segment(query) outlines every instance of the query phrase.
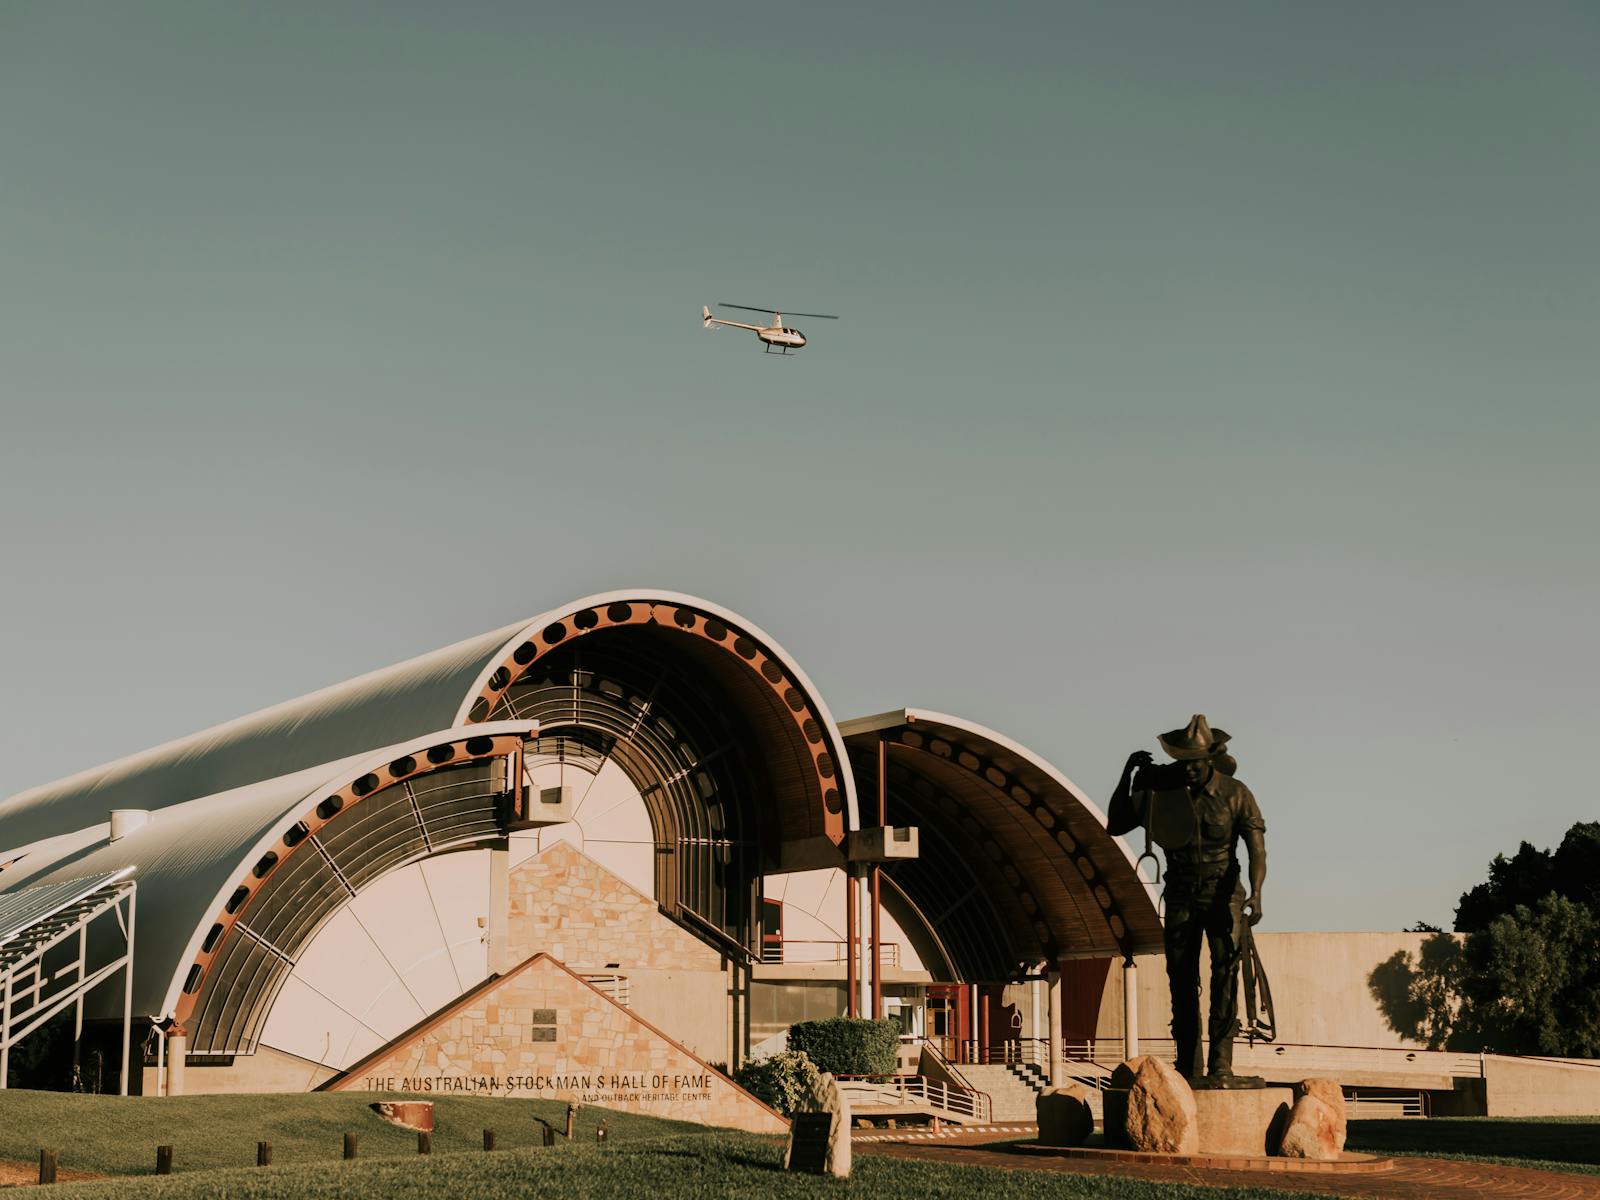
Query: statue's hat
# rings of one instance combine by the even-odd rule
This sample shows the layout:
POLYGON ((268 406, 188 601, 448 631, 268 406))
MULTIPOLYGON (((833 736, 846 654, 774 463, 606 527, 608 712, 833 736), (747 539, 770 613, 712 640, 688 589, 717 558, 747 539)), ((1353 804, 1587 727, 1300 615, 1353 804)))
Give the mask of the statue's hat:
POLYGON ((1189 760, 1209 757, 1221 751, 1229 740, 1229 735, 1220 729, 1213 729, 1204 714, 1195 714, 1186 728, 1178 729, 1159 735, 1158 740, 1165 751, 1175 760, 1189 760))

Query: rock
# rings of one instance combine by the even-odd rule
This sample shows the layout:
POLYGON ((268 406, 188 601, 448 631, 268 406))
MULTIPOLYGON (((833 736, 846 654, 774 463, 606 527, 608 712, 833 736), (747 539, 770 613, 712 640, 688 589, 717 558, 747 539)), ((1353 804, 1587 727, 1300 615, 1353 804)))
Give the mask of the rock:
MULTIPOLYGON (((848 1101, 841 1092, 833 1075, 825 1072, 800 1100, 795 1109, 796 1114, 824 1112, 831 1115, 821 1173, 847 1179, 851 1169, 851 1118, 848 1101)), ((791 1165, 795 1147, 795 1139, 792 1126, 790 1141, 784 1156, 783 1169, 801 1169, 791 1165)))
POLYGON ((1094 1129, 1094 1121, 1088 1090, 1081 1086, 1048 1087, 1036 1098, 1036 1114, 1039 1144, 1047 1146, 1077 1146, 1085 1143, 1094 1129))
POLYGON ((1336 1115, 1336 1150, 1342 1152, 1345 1148, 1347 1129, 1347 1116, 1346 1105, 1340 1085, 1334 1080, 1319 1078, 1309 1078, 1295 1085, 1294 1092, 1296 1100, 1305 1095, 1311 1095, 1323 1101, 1336 1115))
POLYGON ((1338 1116, 1330 1105, 1315 1095, 1308 1093, 1299 1097, 1291 1111, 1288 1127, 1284 1133, 1279 1152, 1282 1157, 1319 1160, 1331 1160, 1339 1157, 1341 1139, 1337 1129, 1338 1116))
POLYGON ((1145 1056, 1138 1062, 1127 1097, 1125 1124, 1127 1140, 1132 1149, 1148 1152, 1183 1154, 1197 1154, 1199 1147, 1198 1119, 1194 1096, 1187 1081, 1170 1065, 1152 1056, 1145 1056))
POLYGON ((1108 1148, 1131 1149, 1126 1133, 1127 1096, 1138 1068, 1145 1060, 1145 1056, 1137 1056, 1118 1065, 1113 1071, 1101 1093, 1105 1144, 1108 1148))
POLYGON ((372 1104, 373 1110, 385 1121, 407 1129, 430 1132, 434 1130, 434 1111, 432 1101, 384 1101, 372 1104))

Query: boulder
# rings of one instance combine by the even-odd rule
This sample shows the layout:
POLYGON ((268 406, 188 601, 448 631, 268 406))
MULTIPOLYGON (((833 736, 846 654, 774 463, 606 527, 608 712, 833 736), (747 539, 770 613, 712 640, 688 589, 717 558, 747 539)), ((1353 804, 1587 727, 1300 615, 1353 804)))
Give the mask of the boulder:
POLYGON ((1145 1056, 1138 1056, 1117 1065, 1101 1091, 1104 1144, 1109 1148, 1122 1149, 1131 1148, 1126 1135, 1126 1104, 1128 1093, 1138 1068, 1144 1061, 1145 1056))
POLYGON ((1143 1056, 1134 1072, 1126 1103, 1125 1127, 1127 1143, 1135 1150, 1160 1153, 1193 1154, 1199 1151, 1198 1118, 1194 1096, 1187 1081, 1170 1065, 1152 1056, 1143 1056))
POLYGON ((406 1129, 430 1132, 434 1130, 434 1110, 432 1101, 382 1101, 370 1105, 381 1119, 406 1129))
POLYGON ((1340 1085, 1334 1080, 1322 1078, 1309 1078, 1295 1085, 1294 1091, 1296 1100, 1305 1095, 1312 1095, 1327 1104, 1334 1112, 1336 1119, 1336 1149, 1342 1153, 1345 1146, 1347 1130, 1347 1116, 1346 1105, 1340 1085))
MULTIPOLYGON (((796 1105, 795 1113, 827 1113, 831 1115, 828 1132, 826 1149, 821 1172, 838 1178, 848 1178, 851 1168, 851 1117, 848 1101, 839 1089, 837 1081, 831 1073, 822 1073, 796 1105)), ((785 1170, 798 1169, 798 1165, 792 1163, 795 1139, 792 1133, 782 1162, 785 1170)))
POLYGON ((1338 1116, 1330 1105, 1315 1095, 1307 1093, 1296 1100, 1280 1145, 1279 1153, 1282 1157, 1318 1160, 1331 1160, 1339 1157, 1341 1140, 1337 1128, 1338 1116))
POLYGON ((1081 1086, 1047 1087, 1036 1099, 1036 1116, 1038 1127, 1038 1140, 1041 1145, 1066 1147, 1083 1145, 1094 1129, 1094 1118, 1087 1089, 1081 1086))

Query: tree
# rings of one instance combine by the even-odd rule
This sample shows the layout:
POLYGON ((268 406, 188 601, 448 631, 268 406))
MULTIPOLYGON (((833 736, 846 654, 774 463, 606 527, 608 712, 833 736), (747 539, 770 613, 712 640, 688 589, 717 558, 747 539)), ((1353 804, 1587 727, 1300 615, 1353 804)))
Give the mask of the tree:
POLYGON ((1498 854, 1490 864, 1488 880, 1464 893, 1456 910, 1455 931, 1469 933, 1484 930, 1498 917, 1509 914, 1519 905, 1533 908, 1545 895, 1556 894, 1600 912, 1600 822, 1577 822, 1569 829, 1555 852, 1539 850, 1524 840, 1512 859, 1498 854))
POLYGON ((1537 849, 1527 841, 1523 841, 1515 855, 1510 859, 1498 854, 1489 864, 1488 880, 1463 894, 1456 911, 1454 927, 1457 932, 1470 933, 1485 929, 1493 920, 1512 911, 1519 905, 1532 905, 1554 889, 1554 867, 1551 852, 1537 849))
POLYGON ((1570 1057, 1600 1057, 1600 822, 1575 823, 1554 852, 1538 850, 1526 841, 1510 859, 1500 854, 1490 863, 1488 880, 1463 894, 1456 916, 1456 935, 1434 932, 1415 956, 1402 950, 1374 969, 1368 983, 1393 1029, 1434 1049, 1477 1050, 1570 1057))
POLYGON ((1540 899, 1534 907, 1520 906, 1466 939, 1464 959, 1455 979, 1461 998, 1460 1010, 1449 1040, 1460 1047, 1559 1056, 1600 1057, 1600 917, 1586 906, 1554 892, 1540 899))

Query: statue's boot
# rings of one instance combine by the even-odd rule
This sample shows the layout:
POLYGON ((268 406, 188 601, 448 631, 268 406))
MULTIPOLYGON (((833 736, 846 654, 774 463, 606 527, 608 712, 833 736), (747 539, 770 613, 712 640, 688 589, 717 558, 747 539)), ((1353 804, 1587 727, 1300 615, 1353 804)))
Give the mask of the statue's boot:
POLYGON ((1204 1078, 1205 1067, 1198 1038, 1191 1041, 1179 1039, 1176 1043, 1176 1055, 1175 1066, 1178 1073, 1191 1082, 1204 1078))
POLYGON ((1203 1080, 1193 1082, 1192 1086, 1204 1090, 1250 1090, 1264 1088, 1266 1084, 1263 1076, 1235 1075, 1232 1070, 1233 1040, 1229 1038, 1213 1041, 1210 1048, 1207 1070, 1203 1080))

